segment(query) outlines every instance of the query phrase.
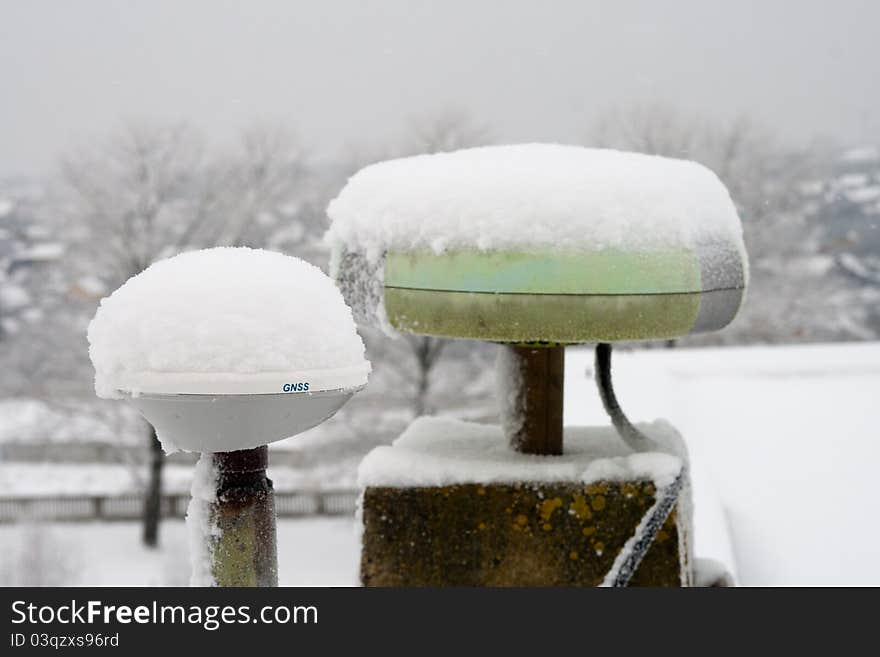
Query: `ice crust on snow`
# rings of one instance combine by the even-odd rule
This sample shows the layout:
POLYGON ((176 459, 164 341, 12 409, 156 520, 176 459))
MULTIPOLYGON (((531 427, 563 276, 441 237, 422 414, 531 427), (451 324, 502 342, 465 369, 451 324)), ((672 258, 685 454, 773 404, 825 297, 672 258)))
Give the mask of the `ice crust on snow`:
POLYGON ((564 453, 560 456, 540 456, 518 453, 511 448, 500 426, 479 424, 441 417, 420 417, 392 445, 377 447, 364 458, 357 473, 360 487, 404 487, 437 486, 472 483, 560 482, 585 483, 647 479, 659 486, 669 485, 687 462, 686 449, 678 431, 662 420, 637 425, 657 443, 660 450, 653 452, 631 453, 612 427, 565 427, 564 453))
POLYGON ((165 374, 205 375, 219 379, 251 374, 286 373, 367 366, 362 339, 357 334, 352 314, 334 283, 318 268, 302 260, 274 252, 244 248, 217 248, 185 253, 157 262, 125 283, 102 302, 88 329, 89 351, 95 370, 95 388, 99 397, 118 398, 121 391, 138 394, 144 381, 165 374))
POLYGON ((211 454, 206 453, 201 455, 196 465, 191 490, 191 499, 187 508, 186 521, 188 535, 191 566, 191 574, 190 585, 194 587, 206 587, 217 586, 213 573, 213 550, 220 533, 212 513, 212 507, 216 499, 218 473, 211 454))
POLYGON ((326 238, 337 255, 347 251, 364 253, 370 261, 378 261, 387 250, 431 250, 437 253, 452 249, 531 249, 548 247, 560 250, 592 250, 617 248, 634 251, 673 248, 694 248, 716 244, 732 245, 744 257, 741 224, 728 191, 712 171, 694 162, 612 150, 550 144, 523 144, 485 147, 392 160, 368 166, 355 174, 326 210, 332 223, 326 238))

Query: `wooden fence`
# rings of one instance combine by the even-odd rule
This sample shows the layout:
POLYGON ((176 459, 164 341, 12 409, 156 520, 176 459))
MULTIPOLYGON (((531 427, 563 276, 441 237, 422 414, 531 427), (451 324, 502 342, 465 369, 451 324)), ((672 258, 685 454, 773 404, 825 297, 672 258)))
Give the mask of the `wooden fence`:
MULTIPOLYGON (((49 521, 118 521, 140 519, 143 508, 143 497, 138 494, 108 496, 91 496, 87 495, 44 497, 0 497, 0 524, 32 520, 49 521)), ((350 515, 354 513, 359 492, 351 490, 322 490, 313 491, 275 492, 276 515, 280 518, 332 515, 350 515)), ((190 498, 189 494, 164 495, 161 501, 161 513, 163 518, 183 518, 190 498)))

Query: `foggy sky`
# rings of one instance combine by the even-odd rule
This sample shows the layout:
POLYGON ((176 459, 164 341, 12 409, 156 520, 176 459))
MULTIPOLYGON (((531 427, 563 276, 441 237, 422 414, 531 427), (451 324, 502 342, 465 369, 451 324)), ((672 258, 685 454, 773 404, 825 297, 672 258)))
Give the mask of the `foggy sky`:
POLYGON ((110 131, 126 118, 184 119, 221 141, 254 119, 287 120, 316 154, 331 156, 355 145, 373 146, 400 135, 416 118, 453 107, 467 112, 505 141, 582 141, 597 113, 633 102, 665 102, 689 111, 724 117, 746 113, 790 142, 826 135, 851 144, 880 141, 880 39, 880 1, 616 1, 404 0, 222 1, 0 0, 0 175, 50 172, 61 151, 110 131))

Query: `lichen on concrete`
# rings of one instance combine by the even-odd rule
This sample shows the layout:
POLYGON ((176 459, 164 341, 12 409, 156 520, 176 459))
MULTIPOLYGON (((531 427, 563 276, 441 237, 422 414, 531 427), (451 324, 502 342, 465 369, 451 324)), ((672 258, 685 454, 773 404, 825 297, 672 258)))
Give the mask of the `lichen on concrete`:
MULTIPOLYGON (((653 481, 601 481, 587 485, 571 483, 469 484, 414 488, 367 487, 363 501, 363 546, 361 568, 362 583, 368 586, 593 586, 600 584, 618 553, 655 500, 656 490, 653 481)), ((689 543, 679 539, 678 513, 673 510, 633 577, 632 585, 677 586, 691 578, 680 566, 690 562, 689 555, 679 554, 689 543)))

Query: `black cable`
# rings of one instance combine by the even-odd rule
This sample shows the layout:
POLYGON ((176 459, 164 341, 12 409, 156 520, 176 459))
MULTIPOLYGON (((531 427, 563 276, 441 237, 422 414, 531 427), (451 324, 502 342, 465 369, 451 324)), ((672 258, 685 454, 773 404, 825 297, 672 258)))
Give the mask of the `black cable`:
POLYGON ((626 555, 617 572, 611 581, 606 581, 607 585, 613 587, 627 587, 643 559, 653 544, 657 535, 678 501, 684 484, 685 476, 683 470, 676 477, 671 484, 656 491, 657 498, 655 503, 647 512, 637 528, 631 548, 626 555))
MULTIPOLYGON (((634 542, 612 580, 605 583, 616 588, 627 586, 637 569, 678 500, 684 484, 685 474, 683 469, 669 486, 657 488, 657 501, 646 513, 644 518, 637 528, 634 542)), ((595 357, 595 377, 603 405, 620 437, 633 451, 641 452, 656 448, 655 442, 633 425, 627 418, 616 399, 611 379, 611 344, 599 343, 596 348, 595 357)))
POLYGON ((654 447, 654 442, 630 422, 621 408, 614 393, 611 376, 611 357, 612 345, 607 343, 598 343, 595 352, 595 377, 604 409, 609 415, 613 425, 624 442, 634 451, 639 452, 654 447))

